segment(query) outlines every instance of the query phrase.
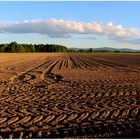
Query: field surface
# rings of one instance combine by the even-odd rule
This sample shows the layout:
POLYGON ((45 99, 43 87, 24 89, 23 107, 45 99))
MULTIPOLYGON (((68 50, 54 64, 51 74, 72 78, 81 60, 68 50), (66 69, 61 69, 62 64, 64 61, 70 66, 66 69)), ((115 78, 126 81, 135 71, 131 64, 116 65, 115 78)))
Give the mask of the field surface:
POLYGON ((34 53, 2 54, 1 52, 0 57, 0 137, 3 138, 97 138, 129 137, 136 136, 140 138, 140 59, 140 55, 114 54, 96 54, 48 53, 34 53))

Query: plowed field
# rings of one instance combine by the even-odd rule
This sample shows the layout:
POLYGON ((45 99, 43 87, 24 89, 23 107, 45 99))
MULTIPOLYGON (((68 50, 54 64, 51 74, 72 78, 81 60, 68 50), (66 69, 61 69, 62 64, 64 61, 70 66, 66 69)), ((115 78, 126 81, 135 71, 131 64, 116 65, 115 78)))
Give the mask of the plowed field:
POLYGON ((140 138, 140 59, 140 55, 114 54, 91 54, 43 53, 32 53, 12 54, 0 54, 0 137, 3 138, 98 138, 129 137, 136 136, 140 138))

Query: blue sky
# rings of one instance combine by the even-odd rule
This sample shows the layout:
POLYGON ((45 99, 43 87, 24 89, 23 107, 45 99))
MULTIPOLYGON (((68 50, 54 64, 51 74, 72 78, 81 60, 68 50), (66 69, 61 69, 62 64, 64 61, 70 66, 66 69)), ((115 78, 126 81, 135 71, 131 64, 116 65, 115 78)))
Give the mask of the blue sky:
POLYGON ((27 2, 4 2, 0 1, 0 37, 1 43, 5 43, 10 42, 15 40, 20 43, 53 43, 65 45, 69 47, 78 47, 82 48, 87 47, 87 48, 92 47, 92 48, 101 47, 110 47, 125 48, 140 49, 140 20, 139 16, 140 10, 140 2, 118 2, 120 1, 112 2, 97 2, 93 1, 87 2, 66 2, 68 1, 58 2, 54 1, 54 2, 45 1, 41 2, 31 2, 33 1, 27 2))

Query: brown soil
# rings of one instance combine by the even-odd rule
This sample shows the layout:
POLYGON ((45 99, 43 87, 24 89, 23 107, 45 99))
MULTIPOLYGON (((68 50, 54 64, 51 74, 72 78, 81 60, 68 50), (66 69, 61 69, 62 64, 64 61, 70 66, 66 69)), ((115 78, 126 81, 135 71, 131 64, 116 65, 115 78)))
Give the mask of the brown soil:
POLYGON ((140 55, 114 54, 86 54, 46 53, 30 53, 12 54, 0 54, 0 137, 3 138, 88 138, 121 137, 140 136, 136 135, 140 132, 140 55))

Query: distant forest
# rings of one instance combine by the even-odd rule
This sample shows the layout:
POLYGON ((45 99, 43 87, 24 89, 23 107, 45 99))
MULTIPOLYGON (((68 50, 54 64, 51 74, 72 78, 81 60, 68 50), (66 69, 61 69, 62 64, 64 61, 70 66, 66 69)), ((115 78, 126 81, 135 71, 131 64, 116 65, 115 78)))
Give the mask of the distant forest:
POLYGON ((13 53, 28 52, 67 52, 67 47, 61 45, 49 44, 43 45, 45 44, 19 44, 15 42, 11 42, 10 44, 0 44, 0 52, 6 52, 13 53))
POLYGON ((84 53, 93 52, 93 50, 91 48, 86 50, 84 48, 83 50, 79 49, 80 50, 69 49, 65 46, 61 45, 49 44, 18 44, 18 43, 14 41, 15 42, 12 42, 8 44, 0 44, 0 52, 11 53, 17 53, 32 52, 82 52, 84 53))

